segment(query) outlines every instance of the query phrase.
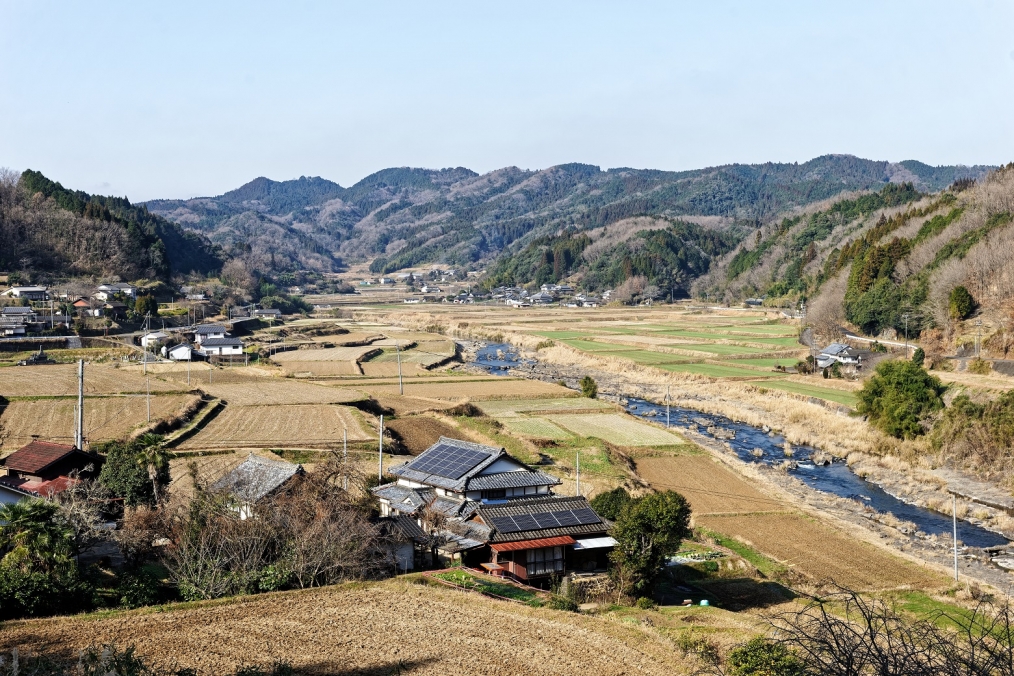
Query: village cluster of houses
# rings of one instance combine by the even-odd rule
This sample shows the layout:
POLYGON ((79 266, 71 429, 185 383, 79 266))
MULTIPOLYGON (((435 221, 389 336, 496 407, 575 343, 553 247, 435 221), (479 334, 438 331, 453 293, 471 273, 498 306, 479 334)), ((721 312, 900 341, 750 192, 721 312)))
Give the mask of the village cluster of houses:
POLYGON ((558 304, 568 307, 595 307, 608 302, 612 294, 611 290, 605 291, 600 297, 592 294, 578 293, 569 285, 543 284, 540 291, 531 294, 522 287, 498 287, 492 291, 492 298, 498 302, 516 307, 527 307, 535 305, 545 305, 558 304))
MULTIPOLYGON (((407 462, 389 469, 396 480, 372 489, 380 505, 381 524, 394 542, 391 553, 400 572, 458 562, 530 584, 539 584, 569 572, 595 573, 607 570, 609 553, 617 542, 608 534, 612 524, 598 515, 584 496, 560 496, 553 493, 561 480, 529 466, 508 454, 504 448, 441 437, 433 446, 407 462)), ((36 440, 0 461, 0 505, 31 497, 49 497, 67 489, 75 479, 96 477, 103 461, 100 457, 68 445, 36 440)), ((212 484, 213 489, 231 494, 239 519, 252 518, 256 504, 277 494, 305 470, 299 464, 252 455, 212 484)))

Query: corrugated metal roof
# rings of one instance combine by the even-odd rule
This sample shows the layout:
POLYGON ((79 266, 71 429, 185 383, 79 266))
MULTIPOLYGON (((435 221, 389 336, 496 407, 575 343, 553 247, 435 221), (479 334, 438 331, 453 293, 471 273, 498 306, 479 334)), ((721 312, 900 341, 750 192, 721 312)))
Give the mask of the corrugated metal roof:
POLYGON ((534 549, 557 546, 575 545, 576 540, 570 536, 557 536, 555 537, 543 538, 528 540, 491 544, 491 549, 498 552, 507 551, 513 551, 527 549, 534 549))

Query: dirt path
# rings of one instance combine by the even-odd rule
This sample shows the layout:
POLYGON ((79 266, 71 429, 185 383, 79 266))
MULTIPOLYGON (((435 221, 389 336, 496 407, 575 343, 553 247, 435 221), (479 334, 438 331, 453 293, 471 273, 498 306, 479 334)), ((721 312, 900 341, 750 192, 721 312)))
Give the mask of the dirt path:
POLYGON ((480 675, 499 673, 536 674, 658 674, 689 673, 667 640, 656 631, 608 619, 529 607, 393 579, 387 582, 253 596, 159 612, 150 610, 115 613, 112 617, 61 618, 11 623, 0 628, 0 650, 46 647, 69 655, 89 645, 114 642, 120 646, 135 644, 138 653, 161 666, 194 668, 201 674, 233 673, 239 666, 285 660, 301 673, 390 673, 480 675))

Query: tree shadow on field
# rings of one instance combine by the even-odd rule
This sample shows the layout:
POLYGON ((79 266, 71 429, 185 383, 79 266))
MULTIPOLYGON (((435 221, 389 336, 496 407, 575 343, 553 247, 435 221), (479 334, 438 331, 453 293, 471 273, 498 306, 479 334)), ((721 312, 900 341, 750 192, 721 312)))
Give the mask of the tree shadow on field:
POLYGON ((399 676, 410 673, 419 668, 429 665, 438 661, 435 657, 416 660, 401 660, 365 667, 356 667, 341 669, 336 669, 334 664, 323 664, 303 666, 293 669, 292 676, 399 676))
POLYGON ((744 577, 742 578, 718 578, 695 582, 694 585, 717 598, 726 609, 734 611, 741 611, 751 609, 761 609, 782 604, 796 598, 796 594, 789 589, 774 581, 744 577))

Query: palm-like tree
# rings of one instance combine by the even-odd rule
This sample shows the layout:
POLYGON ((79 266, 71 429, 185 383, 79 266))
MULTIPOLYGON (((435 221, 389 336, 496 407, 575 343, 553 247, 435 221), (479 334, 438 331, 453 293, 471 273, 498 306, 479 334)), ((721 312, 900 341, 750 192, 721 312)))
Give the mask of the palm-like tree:
POLYGON ((0 565, 21 568, 51 570, 69 562, 73 548, 73 530, 58 518, 59 506, 44 499, 25 499, 16 503, 4 505, 0 510, 0 565))
POLYGON ((136 440, 137 462, 147 469, 149 477, 152 483, 154 498, 156 504, 160 501, 158 479, 160 471, 168 465, 169 456, 164 446, 164 436, 149 433, 143 435, 136 440))

